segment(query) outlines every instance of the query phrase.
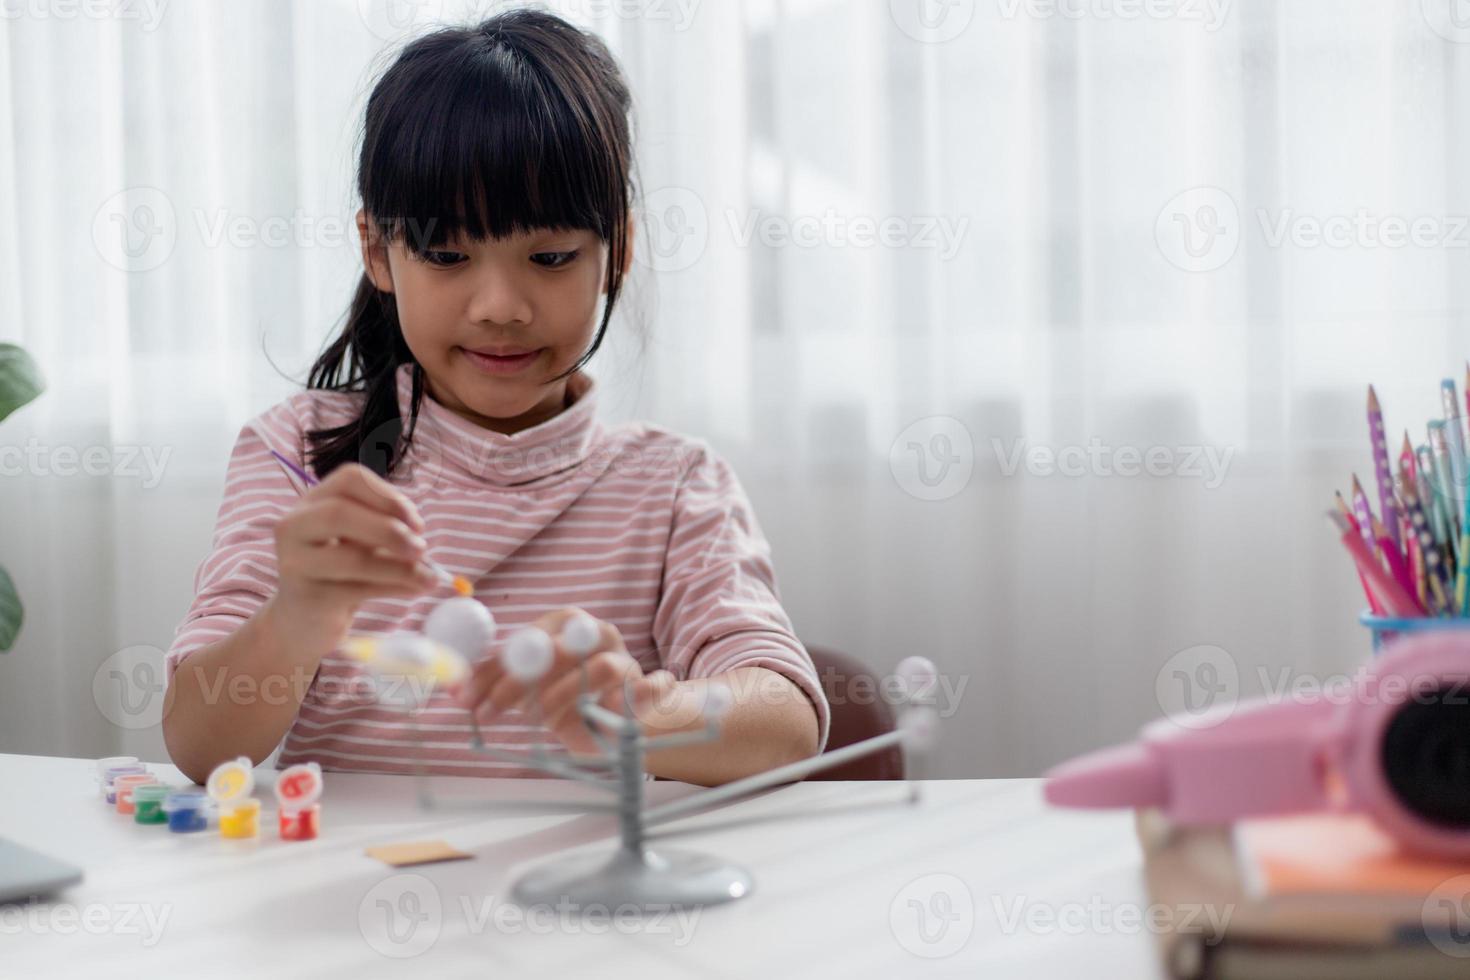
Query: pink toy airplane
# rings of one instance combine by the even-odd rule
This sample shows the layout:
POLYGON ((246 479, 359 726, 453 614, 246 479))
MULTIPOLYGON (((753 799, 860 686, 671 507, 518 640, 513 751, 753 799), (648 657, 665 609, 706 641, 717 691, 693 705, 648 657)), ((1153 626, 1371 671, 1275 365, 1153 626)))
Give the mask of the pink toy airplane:
POLYGON ((1241 703, 1210 728, 1185 728, 1165 719, 1147 726, 1136 743, 1102 750, 1058 766, 1046 775, 1045 798, 1054 805, 1086 808, 1157 807, 1179 824, 1225 823, 1241 817, 1336 809, 1366 813, 1407 849, 1435 856, 1470 859, 1470 633, 1438 632, 1403 638, 1356 676, 1351 687, 1314 698, 1273 704, 1264 699, 1241 703))

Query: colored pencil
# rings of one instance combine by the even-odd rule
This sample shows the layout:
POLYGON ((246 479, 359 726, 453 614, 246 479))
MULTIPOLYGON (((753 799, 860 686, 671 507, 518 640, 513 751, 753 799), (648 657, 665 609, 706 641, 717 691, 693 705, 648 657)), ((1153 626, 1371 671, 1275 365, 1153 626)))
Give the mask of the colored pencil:
POLYGON ((1378 496, 1383 524, 1396 551, 1402 554, 1398 514, 1393 499, 1393 484, 1386 444, 1386 436, 1381 406, 1373 386, 1369 384, 1367 400, 1367 416, 1378 496))
MULTIPOLYGON (((1340 491, 1334 491, 1336 506, 1354 533, 1361 535, 1361 530, 1351 509, 1343 497, 1340 491)), ((1360 568, 1358 574, 1371 610, 1376 615, 1382 615, 1384 611, 1381 603, 1370 586, 1368 580, 1360 568)))
MULTIPOLYGON (((1434 541, 1427 516, 1414 488, 1407 480, 1401 479, 1400 494, 1405 510, 1410 516, 1412 531, 1411 542, 1422 563, 1425 594, 1420 597, 1430 611, 1437 615, 1451 612, 1449 600, 1449 580, 1441 553, 1434 541)), ((1406 470, 1400 475, 1405 477, 1409 475, 1406 470)))
POLYGON ((1348 550, 1359 570, 1379 597, 1386 612, 1390 615, 1412 617, 1423 613, 1416 603, 1383 568, 1364 542, 1360 534, 1355 533, 1351 525, 1336 510, 1328 510, 1326 515, 1334 528, 1338 531, 1341 543, 1348 550))
POLYGON ((1383 523, 1375 517, 1372 521, 1372 534, 1379 544, 1379 548, 1382 559, 1387 565, 1391 576, 1410 600, 1418 615, 1423 615, 1426 611, 1413 596, 1413 583, 1411 575, 1401 553, 1391 540, 1383 523))

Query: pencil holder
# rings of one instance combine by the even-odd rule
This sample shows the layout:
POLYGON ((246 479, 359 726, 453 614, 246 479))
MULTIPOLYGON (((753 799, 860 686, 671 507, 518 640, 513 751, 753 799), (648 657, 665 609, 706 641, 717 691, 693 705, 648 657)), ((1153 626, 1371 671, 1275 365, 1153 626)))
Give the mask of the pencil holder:
POLYGON ((1443 616, 1437 617, 1400 617, 1377 615, 1366 609, 1359 615, 1359 621, 1371 631, 1374 655, 1378 654, 1399 635, 1452 630, 1470 630, 1470 617, 1443 616))

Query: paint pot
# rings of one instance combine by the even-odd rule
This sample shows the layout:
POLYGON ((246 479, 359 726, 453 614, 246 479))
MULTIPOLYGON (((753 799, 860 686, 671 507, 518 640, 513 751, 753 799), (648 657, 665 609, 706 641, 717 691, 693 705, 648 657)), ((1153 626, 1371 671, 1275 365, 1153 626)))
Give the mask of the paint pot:
POLYGON ((156 777, 148 774, 123 774, 114 779, 115 809, 118 814, 130 815, 134 814, 133 790, 137 787, 143 785, 149 785, 157 783, 156 777))
POLYGON ((277 778, 275 789, 278 805, 278 829, 281 840, 300 841, 315 839, 319 832, 320 805, 318 801, 322 793, 323 783, 320 765, 314 761, 287 767, 277 778))
POLYGON ((95 772, 100 780, 108 769, 120 766, 139 765, 138 757, 128 756, 117 756, 115 757, 107 757, 96 760, 95 765, 95 772))
POLYGON ((162 824, 167 822, 167 816, 163 810, 163 804, 170 792, 169 787, 159 783, 136 785, 132 790, 135 824, 162 824))
POLYGON ((234 839, 249 839, 257 836, 260 801, 250 796, 254 788, 254 774, 249 758, 242 756, 217 765, 211 772, 206 782, 206 793, 217 807, 220 833, 222 837, 234 839))
POLYGON ((115 780, 118 776, 148 774, 146 766, 138 763, 125 763, 109 767, 99 778, 99 788, 102 799, 110 806, 115 806, 116 802, 115 787, 115 780))
POLYGON ((219 816, 219 827, 221 837, 229 839, 253 839, 257 837, 259 827, 260 799, 250 798, 241 801, 227 808, 221 808, 219 816))
POLYGON ((202 831, 208 828, 210 802, 206 794, 198 790, 189 789, 170 792, 164 802, 162 809, 167 818, 169 830, 175 833, 188 833, 202 831))

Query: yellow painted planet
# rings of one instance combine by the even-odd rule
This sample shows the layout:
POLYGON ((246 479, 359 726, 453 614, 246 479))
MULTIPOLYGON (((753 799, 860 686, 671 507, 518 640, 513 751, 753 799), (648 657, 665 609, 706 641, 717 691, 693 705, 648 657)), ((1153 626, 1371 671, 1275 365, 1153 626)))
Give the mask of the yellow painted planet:
POLYGON ((342 652, 356 660, 369 670, 380 675, 417 678, 452 685, 470 674, 470 665, 462 655, 448 646, 417 633, 397 632, 384 635, 351 635, 342 646, 342 652))

